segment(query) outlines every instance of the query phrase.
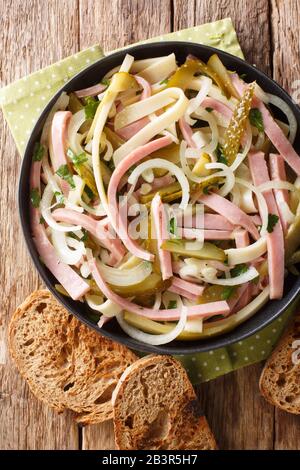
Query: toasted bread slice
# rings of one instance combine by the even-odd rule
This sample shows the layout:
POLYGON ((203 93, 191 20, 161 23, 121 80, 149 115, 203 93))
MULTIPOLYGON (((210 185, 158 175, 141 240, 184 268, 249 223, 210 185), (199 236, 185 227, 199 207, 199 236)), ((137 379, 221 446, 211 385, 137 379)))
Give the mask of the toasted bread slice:
POLYGON ((80 322, 56 301, 48 290, 40 290, 32 293, 17 309, 11 318, 8 334, 9 349, 17 367, 35 396, 59 412, 70 409, 77 413, 77 421, 84 424, 98 423, 112 418, 113 414, 111 399, 112 392, 124 370, 138 358, 128 349, 98 334, 87 327, 80 322))
POLYGON ((285 411, 295 414, 300 414, 300 364, 299 360, 300 354, 297 354, 295 347, 299 350, 299 344, 293 342, 300 340, 300 312, 295 318, 293 322, 282 338, 265 365, 261 375, 259 385, 261 393, 267 401, 285 411))
POLYGON ((171 356, 155 356, 151 355, 138 360, 123 373, 113 393, 112 399, 114 411, 114 424, 116 447, 123 450, 144 449, 151 450, 166 449, 184 449, 189 450, 216 449, 216 442, 203 414, 201 413, 195 392, 182 365, 171 356))

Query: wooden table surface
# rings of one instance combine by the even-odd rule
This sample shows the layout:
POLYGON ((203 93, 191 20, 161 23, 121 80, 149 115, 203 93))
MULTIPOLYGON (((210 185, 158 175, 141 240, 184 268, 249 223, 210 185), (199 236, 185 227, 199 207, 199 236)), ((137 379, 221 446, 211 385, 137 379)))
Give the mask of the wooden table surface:
MULTIPOLYGON (((21 0, 0 0, 0 16, 2 23, 0 34, 0 76, 1 86, 96 43, 101 43, 106 51, 153 36, 231 16, 247 60, 273 77, 292 94, 295 80, 300 79, 299 51, 300 29, 300 0, 21 0)), ((16 306, 33 290, 42 285, 27 252, 19 224, 17 208, 17 187, 20 159, 6 123, 2 123, 0 131, 1 163, 0 208, 1 232, 1 257, 0 370, 0 449, 109 449, 113 447, 112 423, 81 428, 76 425, 70 412, 59 416, 33 397, 25 383, 18 374, 6 352, 3 340, 9 319, 16 306)), ((258 364, 235 372, 199 387, 199 397, 221 449, 300 449, 300 418, 276 410, 259 396, 258 381, 262 365, 258 364)))

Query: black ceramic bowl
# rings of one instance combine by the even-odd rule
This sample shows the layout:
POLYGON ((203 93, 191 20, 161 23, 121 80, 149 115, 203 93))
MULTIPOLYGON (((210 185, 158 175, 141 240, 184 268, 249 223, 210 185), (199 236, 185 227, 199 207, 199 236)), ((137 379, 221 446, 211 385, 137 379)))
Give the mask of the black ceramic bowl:
MULTIPOLYGON (((130 53, 137 59, 141 59, 165 55, 175 52, 178 63, 183 63, 188 54, 192 54, 206 61, 213 53, 217 53, 227 68, 236 71, 240 74, 246 74, 246 81, 256 81, 267 92, 275 94, 287 102, 293 111, 298 123, 298 130, 295 149, 299 151, 300 135, 300 111, 286 92, 270 78, 251 65, 236 57, 211 47, 185 42, 171 42, 153 43, 129 48, 115 53, 96 62, 67 82, 46 106, 36 124, 28 141, 22 165, 19 184, 19 208, 22 227, 30 254, 39 273, 49 289, 61 303, 81 321, 99 332, 99 328, 89 319, 87 314, 92 312, 87 305, 72 300, 59 294, 54 287, 55 279, 45 266, 41 263, 31 236, 29 217, 29 176, 34 143, 39 139, 44 122, 50 110, 62 91, 69 92, 90 86, 96 83, 111 69, 121 63, 126 53, 130 53)), ((101 329, 101 333, 110 338, 137 350, 162 354, 193 354, 226 346, 243 339, 257 332, 282 314, 285 309, 290 305, 300 291, 300 279, 289 275, 285 282, 285 290, 283 298, 277 301, 269 301, 258 313, 232 331, 210 339, 188 342, 174 341, 170 344, 159 346, 146 345, 127 336, 120 328, 114 319, 101 329)), ((283 117, 274 110, 278 117, 283 117)))

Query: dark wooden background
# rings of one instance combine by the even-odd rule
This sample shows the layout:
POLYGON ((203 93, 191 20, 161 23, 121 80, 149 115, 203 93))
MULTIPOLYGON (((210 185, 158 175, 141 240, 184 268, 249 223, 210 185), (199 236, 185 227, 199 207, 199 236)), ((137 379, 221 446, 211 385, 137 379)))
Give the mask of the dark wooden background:
MULTIPOLYGON (((31 72, 96 43, 101 43, 106 51, 153 36, 231 16, 247 60, 273 77, 291 93, 294 80, 300 79, 299 48, 300 0, 0 0, 0 77, 1 87, 31 72)), ((2 122, 0 132, 1 164, 0 206, 1 240, 0 277, 1 281, 0 340, 0 449, 112 449, 113 441, 111 422, 103 425, 79 428, 68 413, 59 416, 34 398, 12 364, 1 344, 11 314, 15 308, 30 292, 41 284, 27 252, 19 224, 16 199, 20 159, 6 123, 2 122)), ((258 381, 262 365, 258 364, 235 372, 199 387, 199 395, 207 416, 221 449, 300 449, 300 418, 276 410, 259 396, 258 381)))

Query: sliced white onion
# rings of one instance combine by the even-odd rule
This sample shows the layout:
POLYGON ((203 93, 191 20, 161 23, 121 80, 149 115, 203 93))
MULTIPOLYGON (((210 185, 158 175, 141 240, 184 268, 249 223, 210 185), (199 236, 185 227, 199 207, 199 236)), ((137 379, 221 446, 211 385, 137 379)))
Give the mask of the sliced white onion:
POLYGON ((152 264, 146 261, 144 261, 130 269, 124 269, 114 268, 106 265, 98 261, 98 267, 106 282, 107 282, 116 286, 129 286, 137 284, 144 281, 152 272, 152 264))
POLYGON ((179 208, 184 210, 187 206, 189 201, 189 196, 190 192, 189 183, 186 177, 183 172, 178 166, 173 163, 163 159, 159 158, 154 158, 156 159, 149 160, 142 163, 137 166, 130 175, 128 179, 128 183, 134 187, 139 177, 146 169, 159 168, 165 169, 171 173, 175 175, 182 189, 182 199, 179 208))
POLYGON ((235 184, 235 176, 231 168, 226 165, 222 163, 209 163, 204 166, 208 169, 218 169, 222 170, 222 174, 225 176, 226 180, 222 187, 218 190, 218 194, 223 197, 226 197, 231 191, 235 184))
POLYGON ((252 266, 251 265, 247 271, 235 277, 224 279, 217 278, 213 279, 205 277, 204 276, 202 271, 202 277, 205 282, 210 283, 215 285, 228 286, 232 286, 244 284, 254 279, 259 276, 259 274, 257 270, 252 266))
POLYGON ((271 180, 273 181, 269 181, 258 186, 257 189, 262 192, 275 189, 281 189, 285 190, 294 191, 296 190, 295 185, 287 181, 279 180, 271 180))
POLYGON ((54 220, 51 214, 51 206, 54 195, 54 192, 50 183, 48 183, 44 190, 40 204, 41 214, 47 224, 53 229, 60 232, 65 232, 76 231, 81 230, 81 226, 72 226, 64 225, 63 223, 59 223, 54 220))
POLYGON ((258 258, 263 255, 267 250, 267 243, 265 237, 262 237, 252 244, 248 246, 240 248, 233 248, 225 250, 225 253, 228 257, 228 263, 231 267, 237 264, 246 263, 250 262, 258 258))
POLYGON ((86 261, 82 263, 80 267, 80 272, 83 278, 88 278, 88 277, 91 273, 88 262, 86 261))
POLYGON ((200 90, 197 94, 196 97, 191 99, 188 106, 187 110, 185 114, 185 120, 189 125, 193 125, 196 121, 190 117, 192 113, 194 113, 201 105, 201 104, 207 95, 210 89, 212 84, 212 80, 208 77, 202 76, 204 77, 201 77, 202 86, 200 90))
MULTIPOLYGON (((197 148, 195 149, 190 149, 194 151, 194 155, 196 151, 198 152, 198 156, 196 158, 199 158, 199 149, 203 149, 203 147, 207 147, 208 146, 210 141, 211 141, 211 133, 203 132, 202 128, 194 133, 193 134, 192 138, 197 148)), ((201 150, 201 154, 203 151, 204 150, 201 150)), ((196 157, 193 157, 191 158, 195 158, 196 157)))
POLYGON ((65 233, 58 231, 52 229, 51 233, 52 243, 55 249, 57 255, 60 261, 66 264, 71 265, 76 265, 80 260, 85 252, 84 243, 77 240, 78 244, 77 243, 77 247, 74 251, 68 247, 69 240, 67 244, 67 238, 65 233))
POLYGON ((180 317, 178 322, 174 328, 168 333, 155 335, 142 332, 138 329, 133 327, 127 323, 124 319, 122 314, 116 315, 117 320, 121 328, 131 337, 137 340, 147 344, 155 345, 159 345, 166 344, 176 339, 180 333, 184 330, 186 324, 187 316, 187 308, 182 304, 181 310, 180 317))
POLYGON ((267 94, 268 99, 270 103, 279 108, 285 115, 286 116, 289 123, 289 138, 288 136, 289 141, 293 144, 296 136, 297 130, 297 121, 289 105, 283 100, 279 97, 275 95, 271 94, 267 94))
POLYGON ((84 151, 80 144, 78 139, 77 138, 77 134, 79 130, 82 125, 86 120, 85 112, 84 109, 83 109, 72 115, 68 127, 68 138, 69 146, 74 153, 78 155, 84 151))
POLYGON ((58 183, 57 176, 58 175, 53 174, 53 173, 50 167, 48 158, 47 154, 45 154, 42 160, 42 167, 43 173, 48 184, 49 182, 52 188, 53 192, 56 192, 61 193, 61 189, 58 183))
POLYGON ((73 179, 75 186, 75 187, 71 192, 70 190, 67 198, 67 202, 72 205, 80 205, 81 201, 81 199, 85 184, 81 177, 78 175, 73 175, 73 179))
POLYGON ((100 296, 90 294, 86 294, 85 298, 89 307, 96 311, 100 312, 107 317, 113 317, 122 312, 122 308, 121 308, 116 304, 109 300, 104 301, 103 303, 103 298, 100 296))
POLYGON ((111 143, 106 139, 106 151, 103 157, 104 161, 110 161, 112 157, 113 153, 113 148, 111 143))
POLYGON ((143 171, 142 176, 145 181, 150 184, 151 183, 153 183, 154 179, 154 174, 152 169, 145 169, 147 170, 143 171))
POLYGON ((269 100, 269 95, 263 91, 263 90, 256 82, 255 84, 255 95, 262 101, 266 104, 268 104, 269 100))
POLYGON ((202 152, 204 152, 210 154, 216 149, 218 143, 219 137, 218 127, 217 124, 216 119, 213 115, 213 114, 200 107, 194 112, 194 113, 196 117, 207 122, 208 122, 209 125, 211 130, 211 140, 209 144, 202 148, 202 152))
POLYGON ((102 204, 100 203, 97 205, 93 206, 93 207, 87 204, 82 200, 80 202, 80 206, 87 212, 95 216, 97 216, 101 217, 107 215, 105 210, 102 204))

